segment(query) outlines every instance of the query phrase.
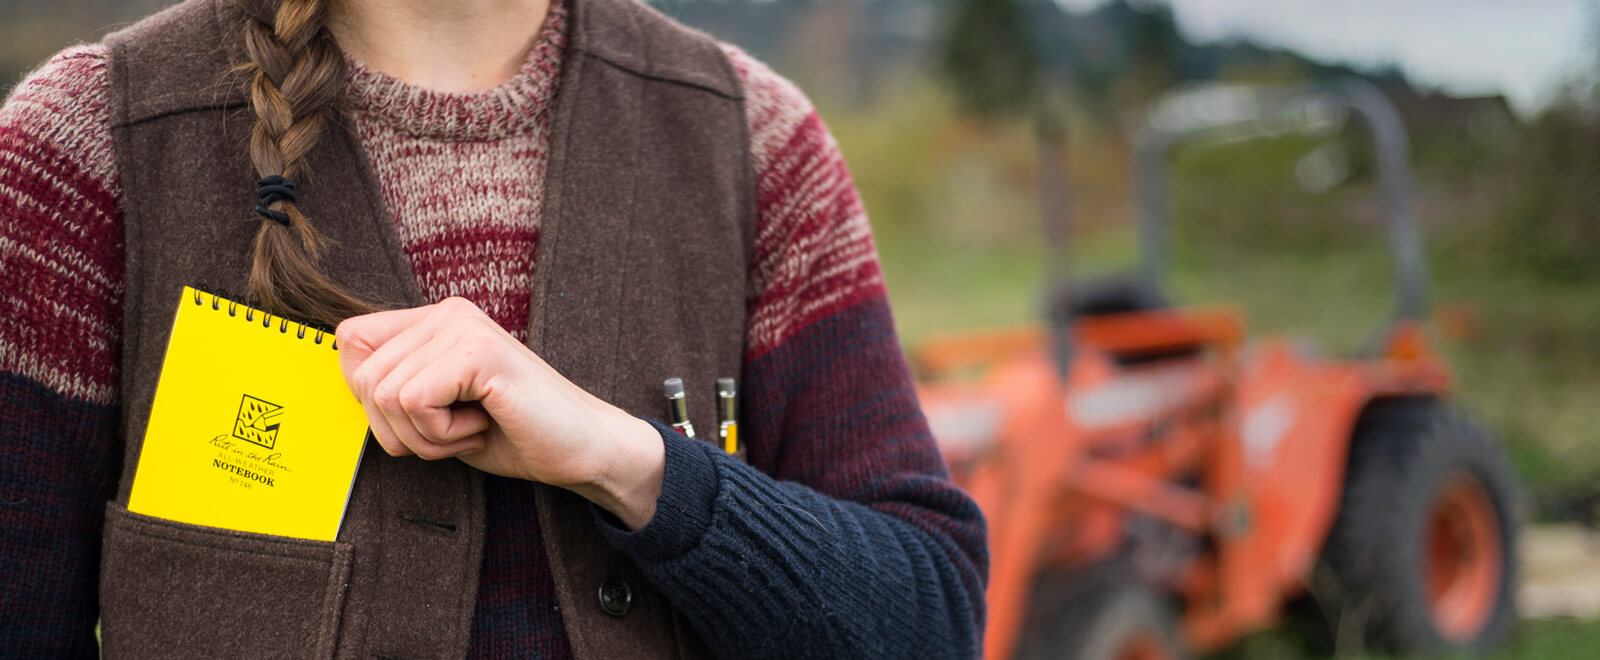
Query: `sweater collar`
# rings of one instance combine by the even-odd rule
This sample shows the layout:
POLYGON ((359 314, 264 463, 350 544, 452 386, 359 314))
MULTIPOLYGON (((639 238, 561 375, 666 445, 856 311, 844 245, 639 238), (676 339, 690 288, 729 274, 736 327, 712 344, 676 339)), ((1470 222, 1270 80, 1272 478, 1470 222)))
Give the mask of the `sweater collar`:
POLYGON ((448 93, 416 86, 379 72, 346 55, 348 68, 346 93, 350 108, 358 117, 380 121, 403 133, 419 137, 453 141, 492 140, 533 130, 543 121, 550 108, 561 70, 566 41, 567 9, 565 0, 552 0, 547 16, 523 64, 513 77, 489 89, 468 93, 448 93))

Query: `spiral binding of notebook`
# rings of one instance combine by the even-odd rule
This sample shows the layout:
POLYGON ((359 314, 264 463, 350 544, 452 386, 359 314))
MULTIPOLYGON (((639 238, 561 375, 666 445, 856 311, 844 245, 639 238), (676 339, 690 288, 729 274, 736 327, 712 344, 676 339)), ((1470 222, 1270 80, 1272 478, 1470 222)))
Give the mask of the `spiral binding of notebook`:
MULTIPOLYGON (((251 307, 216 294, 202 291, 198 289, 191 289, 193 303, 198 306, 205 306, 204 298, 209 296, 211 309, 215 311, 226 311, 230 317, 240 316, 239 310, 244 310, 243 317, 246 322, 254 322, 256 316, 261 316, 261 327, 271 329, 274 317, 271 313, 251 307)), ((277 316, 279 333, 288 334, 290 326, 294 326, 296 338, 306 339, 308 332, 312 334, 314 343, 321 345, 325 337, 332 334, 326 330, 308 323, 297 321, 281 316, 277 316)), ((331 340, 332 350, 338 350, 337 339, 331 340)))

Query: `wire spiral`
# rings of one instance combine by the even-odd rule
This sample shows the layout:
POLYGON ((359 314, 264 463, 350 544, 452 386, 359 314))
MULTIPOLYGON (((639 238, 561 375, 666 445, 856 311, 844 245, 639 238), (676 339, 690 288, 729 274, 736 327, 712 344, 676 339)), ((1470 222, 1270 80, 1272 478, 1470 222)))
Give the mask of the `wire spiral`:
MULTIPOLYGON (((225 311, 231 317, 239 317, 239 309, 243 308, 245 321, 253 323, 256 315, 261 315, 261 327, 270 330, 272 326, 273 315, 212 293, 203 292, 197 289, 193 292, 193 303, 197 306, 205 306, 205 297, 209 296, 211 309, 215 311, 225 311)), ((279 316, 277 329, 280 334, 288 335, 292 326, 296 339, 304 339, 311 333, 313 343, 320 345, 324 343, 324 339, 332 337, 332 333, 321 327, 279 316)), ((329 342, 333 350, 338 350, 336 337, 329 342)))

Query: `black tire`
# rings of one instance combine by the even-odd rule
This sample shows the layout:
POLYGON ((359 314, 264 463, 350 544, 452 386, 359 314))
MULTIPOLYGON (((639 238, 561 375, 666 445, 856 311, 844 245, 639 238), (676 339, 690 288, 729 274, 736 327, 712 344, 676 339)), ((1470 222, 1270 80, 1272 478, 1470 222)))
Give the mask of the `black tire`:
POLYGON ((1162 657, 1175 659, 1188 658, 1180 639, 1174 603, 1116 566, 1101 566, 1080 570, 1068 575, 1045 576, 1036 582, 1015 657, 1021 660, 1119 660, 1130 643, 1137 640, 1160 647, 1162 657))
POLYGON ((1484 430, 1432 399, 1378 401, 1365 412, 1352 439, 1348 469, 1340 509, 1323 553, 1324 562, 1312 579, 1312 590, 1339 653, 1370 649, 1394 653, 1477 652, 1503 643, 1516 619, 1514 600, 1517 572, 1518 486, 1498 445, 1484 430), (1434 502, 1447 483, 1461 485, 1463 476, 1476 481, 1492 510, 1498 534, 1483 534, 1481 538, 1500 540, 1498 585, 1487 605, 1492 608, 1473 631, 1450 638, 1434 622, 1425 534, 1433 523, 1434 502))

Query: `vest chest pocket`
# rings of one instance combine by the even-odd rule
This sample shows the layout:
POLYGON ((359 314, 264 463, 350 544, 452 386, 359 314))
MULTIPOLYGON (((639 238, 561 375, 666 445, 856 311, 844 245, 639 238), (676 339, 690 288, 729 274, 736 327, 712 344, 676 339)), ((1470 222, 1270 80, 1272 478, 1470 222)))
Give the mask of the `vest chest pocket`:
POLYGON ((210 528, 164 520, 130 512, 122 505, 112 501, 107 507, 101 573, 101 625, 104 657, 329 657, 333 655, 352 557, 349 543, 293 539, 210 528))

